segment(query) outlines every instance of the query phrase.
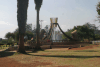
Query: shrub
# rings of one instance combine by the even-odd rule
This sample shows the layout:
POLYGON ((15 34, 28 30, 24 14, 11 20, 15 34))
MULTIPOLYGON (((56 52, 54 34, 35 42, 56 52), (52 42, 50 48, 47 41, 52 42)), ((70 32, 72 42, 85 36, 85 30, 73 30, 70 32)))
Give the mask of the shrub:
POLYGON ((7 44, 8 40, 2 40, 0 43, 5 44, 7 44))

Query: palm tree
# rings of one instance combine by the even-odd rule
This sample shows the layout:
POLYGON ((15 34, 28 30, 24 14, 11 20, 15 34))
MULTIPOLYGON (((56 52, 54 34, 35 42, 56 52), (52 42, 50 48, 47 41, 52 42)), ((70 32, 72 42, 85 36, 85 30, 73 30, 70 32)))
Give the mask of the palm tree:
POLYGON ((40 47, 39 34, 40 25, 39 24, 39 11, 41 7, 42 3, 43 0, 34 0, 35 4, 35 8, 37 11, 37 24, 36 28, 37 26, 36 31, 36 40, 37 44, 35 48, 37 50, 38 49, 42 49, 40 47))
POLYGON ((27 53, 25 51, 24 43, 24 39, 25 29, 27 18, 27 12, 28 4, 29 0, 17 0, 17 18, 19 30, 19 46, 17 52, 23 53, 27 53))

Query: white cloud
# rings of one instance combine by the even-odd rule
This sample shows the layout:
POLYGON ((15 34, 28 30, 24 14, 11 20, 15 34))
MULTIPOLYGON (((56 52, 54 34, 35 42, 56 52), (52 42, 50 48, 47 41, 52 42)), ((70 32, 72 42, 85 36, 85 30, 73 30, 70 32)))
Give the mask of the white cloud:
POLYGON ((13 27, 14 26, 16 25, 14 25, 4 21, 0 21, 0 32, 13 27))
POLYGON ((1 21, 0 20, 0 25, 14 25, 9 23, 8 22, 2 21, 1 21))
POLYGON ((16 28, 19 28, 17 27, 19 26, 15 25, 8 23, 10 22, 0 21, 0 38, 4 38, 5 34, 8 32, 14 32, 16 28))
POLYGON ((14 32, 16 28, 17 30, 18 26, 14 26, 10 28, 6 28, 5 30, 1 31, 0 32, 0 38, 4 38, 6 34, 6 33, 10 32, 14 32))

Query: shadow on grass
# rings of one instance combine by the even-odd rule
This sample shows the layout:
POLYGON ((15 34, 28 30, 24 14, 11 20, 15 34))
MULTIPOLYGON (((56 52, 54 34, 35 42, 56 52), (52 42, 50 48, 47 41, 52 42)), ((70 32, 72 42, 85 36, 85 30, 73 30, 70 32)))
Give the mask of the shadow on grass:
MULTIPOLYGON (((0 52, 0 58, 2 58, 2 57, 7 57, 7 56, 17 55, 22 53, 18 53, 18 52, 10 52, 11 51, 5 50, 0 52)), ((28 50, 32 52, 28 52, 28 53, 26 52, 27 55, 30 55, 30 54, 28 54, 28 53, 35 53, 39 51, 45 51, 42 49, 41 50, 28 50)), ((27 51, 27 50, 26 51, 27 51)))
POLYGON ((13 52, 4 51, 0 52, 0 58, 3 57, 5 57, 13 55, 15 52, 13 52))
POLYGON ((78 51, 73 51, 76 52, 98 52, 100 51, 90 50, 82 50, 78 51))
POLYGON ((36 55, 26 54, 29 55, 34 56, 47 57, 51 57, 64 58, 100 58, 100 56, 83 56, 71 55, 65 56, 67 55, 36 55))
POLYGON ((29 53, 37 53, 39 51, 45 51, 45 49, 43 49, 37 50, 34 49, 30 50, 25 50, 30 52, 26 52, 29 53))

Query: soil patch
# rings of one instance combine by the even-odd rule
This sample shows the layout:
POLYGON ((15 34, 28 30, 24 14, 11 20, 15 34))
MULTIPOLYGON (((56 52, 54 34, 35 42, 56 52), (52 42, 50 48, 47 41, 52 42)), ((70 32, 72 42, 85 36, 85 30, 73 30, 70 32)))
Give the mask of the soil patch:
POLYGON ((45 49, 47 50, 54 51, 55 50, 59 51, 62 50, 68 50, 70 48, 54 48, 52 49, 45 49))
POLYGON ((72 49, 66 48, 57 48, 47 49, 45 50, 55 51, 53 50, 58 51, 71 50, 81 50, 94 48, 98 47, 100 45, 90 45, 92 46, 88 46, 77 48, 70 48, 72 49))
POLYGON ((0 58, 0 67, 36 67, 40 65, 40 66, 51 65, 51 63, 46 62, 48 63, 44 62, 46 63, 43 62, 35 61, 33 63, 27 64, 23 64, 18 62, 13 59, 6 57, 2 58, 0 58))
MULTIPOLYGON (((59 47, 61 48, 57 48, 47 49, 45 50, 55 51, 53 50, 57 51, 68 50, 80 50, 89 49, 100 46, 98 45, 90 45, 88 46, 76 48, 70 48, 72 49, 66 48, 65 47, 63 48, 59 47)), ((63 45, 62 44, 62 46, 63 46, 63 45)), ((64 46, 65 46, 65 45, 64 44, 64 46)))
POLYGON ((71 65, 67 66, 57 66, 60 67, 75 67, 71 65))
POLYGON ((73 48, 68 50, 81 50, 94 48, 100 46, 98 45, 90 45, 92 46, 88 46, 77 48, 73 48))

